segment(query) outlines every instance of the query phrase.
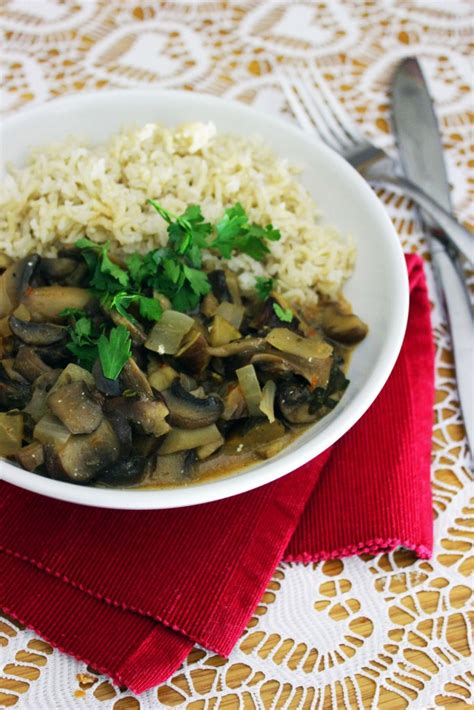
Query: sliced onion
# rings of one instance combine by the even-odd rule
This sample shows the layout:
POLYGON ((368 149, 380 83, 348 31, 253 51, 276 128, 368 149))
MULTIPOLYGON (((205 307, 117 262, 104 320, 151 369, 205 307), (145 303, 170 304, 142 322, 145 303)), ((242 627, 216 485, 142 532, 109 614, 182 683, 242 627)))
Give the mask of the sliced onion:
POLYGON ((33 437, 44 444, 52 444, 62 446, 68 441, 71 436, 71 432, 66 428, 58 418, 50 414, 47 414, 42 417, 36 425, 33 431, 33 437))
POLYGON ((202 460, 209 457, 211 455, 224 444, 224 438, 221 436, 220 440, 217 440, 208 444, 199 447, 196 452, 199 459, 202 460))
POLYGON ((262 397, 262 393, 254 365, 250 364, 236 370, 236 374, 238 378, 240 387, 246 400, 250 416, 259 416, 261 413, 259 408, 262 397))
POLYGON ((0 337, 2 337, 6 338, 12 335, 12 332, 9 325, 9 318, 10 317, 6 316, 2 318, 0 318, 0 337))
POLYGON ((239 329, 241 325, 245 311, 243 306, 227 302, 223 302, 217 307, 216 314, 220 316, 233 325, 237 329, 239 329))
POLYGON ((145 343, 145 347, 161 355, 168 354, 173 355, 177 353, 184 337, 191 329, 195 324, 193 319, 185 314, 177 311, 169 310, 164 312, 160 320, 153 327, 145 343))
POLYGON ((268 380, 265 384, 262 391, 262 398, 259 407, 260 411, 267 417, 269 422, 271 423, 275 421, 274 408, 274 403, 276 391, 276 385, 274 381, 268 380))
POLYGON ((216 314, 213 320, 212 326, 210 329, 210 343, 212 347, 217 347, 228 344, 230 342, 241 339, 241 333, 228 321, 220 315, 216 314))
POLYGON ((10 456, 16 453, 21 448, 23 436, 23 418, 22 414, 14 414, 0 413, 0 456, 10 456))
POLYGON ((162 391, 168 389, 174 380, 178 377, 178 374, 170 365, 164 364, 152 372, 148 377, 148 381, 152 387, 159 391, 162 391))
POLYGON ((12 264, 0 277, 0 317, 5 317, 13 310, 15 303, 10 293, 9 287, 13 277, 13 271, 14 267, 12 264))
POLYGON ((159 450, 159 454, 169 454, 184 450, 188 450, 208 445, 214 442, 222 441, 222 437, 216 425, 213 424, 208 426, 196 429, 181 429, 173 428, 167 435, 159 450))
POLYGON ((320 359, 325 359, 331 356, 333 349, 331 345, 325 341, 322 336, 303 337, 286 328, 275 328, 270 331, 266 337, 266 341, 278 350, 310 360, 313 358, 320 359))

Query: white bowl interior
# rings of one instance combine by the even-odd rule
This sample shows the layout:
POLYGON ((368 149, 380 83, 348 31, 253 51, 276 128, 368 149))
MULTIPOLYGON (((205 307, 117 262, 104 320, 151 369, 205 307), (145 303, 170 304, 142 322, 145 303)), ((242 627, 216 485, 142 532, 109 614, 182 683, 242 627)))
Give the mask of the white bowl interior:
POLYGON ((113 133, 126 126, 157 122, 172 126, 193 120, 213 121, 219 130, 250 136, 259 135, 281 156, 305 167, 301 180, 313 196, 326 222, 335 225, 344 233, 351 234, 357 246, 356 270, 344 290, 355 311, 370 325, 369 337, 355 350, 349 370, 350 385, 338 407, 320 422, 307 431, 275 459, 228 477, 186 487, 159 490, 99 489, 55 481, 27 472, 0 460, 0 478, 45 495, 84 504, 116 508, 164 508, 191 505, 222 498, 249 490, 288 473, 320 453, 345 433, 368 408, 384 384, 396 360, 405 331, 408 309, 408 284, 404 259, 396 233, 382 205, 358 173, 330 149, 283 121, 255 111, 243 105, 208 96, 183 92, 125 91, 120 90, 75 96, 50 102, 40 107, 22 112, 4 121, 0 135, 2 170, 9 161, 18 166, 23 163, 31 147, 45 145, 76 134, 95 142, 107 140, 113 133))

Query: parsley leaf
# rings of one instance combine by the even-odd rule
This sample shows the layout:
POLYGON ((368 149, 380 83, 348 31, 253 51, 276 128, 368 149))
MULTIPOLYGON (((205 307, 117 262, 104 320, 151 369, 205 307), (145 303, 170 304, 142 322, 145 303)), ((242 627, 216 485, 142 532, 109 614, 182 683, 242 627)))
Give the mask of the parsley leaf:
POLYGON ((66 347, 71 351, 76 358, 79 364, 90 371, 98 355, 96 341, 93 332, 93 323, 91 319, 86 317, 80 317, 74 325, 68 328, 69 332, 70 342, 68 342, 66 347))
POLYGON ((139 311, 141 316, 150 320, 158 321, 162 317, 163 309, 160 303, 157 299, 139 295, 137 300, 139 311))
POLYGON ((88 267, 91 275, 90 284, 93 288, 100 290, 112 292, 129 285, 129 277, 128 273, 112 261, 108 255, 109 243, 102 244, 98 244, 85 237, 76 241, 76 247, 80 249, 88 267))
POLYGON ((85 312, 81 310, 76 308, 65 308, 59 313, 59 317, 64 318, 71 317, 77 320, 79 318, 83 317, 85 312))
POLYGON ((287 322, 292 322, 294 315, 292 310, 288 308, 289 309, 284 309, 277 303, 273 303, 273 309, 278 318, 282 321, 287 322))
POLYGON ((169 243, 172 249, 179 254, 183 255, 192 250, 193 256, 193 261, 199 260, 199 263, 194 263, 195 267, 200 265, 200 249, 207 247, 207 237, 211 232, 212 226, 205 221, 199 205, 189 205, 183 214, 178 216, 166 210, 154 200, 148 200, 148 203, 153 206, 160 215, 168 224, 168 229, 169 243))
POLYGON ((274 287, 274 283, 271 277, 268 278, 260 276, 256 278, 255 287, 259 298, 263 301, 267 299, 274 287))
POLYGON ((211 242, 210 247, 214 248, 225 258, 230 258, 233 251, 247 254, 260 262, 270 250, 264 240, 278 241, 281 237, 281 233, 270 224, 264 227, 248 222, 248 218, 241 204, 238 203, 232 207, 227 209, 223 217, 216 225, 217 237, 211 242))
POLYGON ((101 298, 102 304, 109 309, 115 309, 119 314, 133 323, 137 323, 136 318, 127 310, 132 303, 137 303, 140 314, 145 318, 156 321, 160 319, 163 311, 162 307, 158 300, 143 295, 139 293, 129 293, 122 291, 112 295, 106 294, 101 298))
POLYGON ((110 379, 116 379, 119 375, 131 354, 131 340, 129 332, 123 325, 111 329, 108 339, 105 334, 101 334, 97 344, 98 352, 104 376, 110 379))
POLYGON ((217 238, 212 242, 211 246, 219 251, 222 256, 226 258, 230 258, 234 245, 235 240, 242 231, 244 226, 248 224, 248 218, 241 204, 237 204, 226 210, 224 216, 216 225, 217 238))
POLYGON ((184 275, 191 288, 195 294, 202 296, 206 295, 211 289, 211 287, 207 275, 202 271, 183 265, 183 271, 184 275))
POLYGON ((157 265, 154 256, 156 252, 152 251, 145 255, 134 253, 126 259, 126 263, 129 273, 131 279, 134 284, 136 289, 138 289, 148 280, 156 274, 157 270, 157 265))

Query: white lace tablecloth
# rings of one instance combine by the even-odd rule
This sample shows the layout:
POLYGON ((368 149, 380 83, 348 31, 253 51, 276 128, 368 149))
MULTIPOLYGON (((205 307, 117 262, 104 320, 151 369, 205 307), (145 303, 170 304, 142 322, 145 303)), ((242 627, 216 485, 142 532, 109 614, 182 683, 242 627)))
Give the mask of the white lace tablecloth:
MULTIPOLYGON (((4 617, 0 617, 0 706, 34 710, 62 710, 66 708, 129 710, 176 706, 194 708, 397 708, 473 707, 472 641, 469 623, 474 511, 468 471, 468 452, 458 404, 449 330, 432 288, 436 344, 437 388, 432 470, 436 543, 432 561, 417 561, 406 551, 315 565, 281 564, 245 635, 227 661, 196 648, 182 669, 168 682, 137 697, 50 646, 4 617)), ((344 108, 379 145, 393 148, 388 121, 387 82, 396 62, 406 55, 419 56, 436 100, 456 210, 461 219, 472 225, 472 135, 469 112, 472 102, 472 64, 467 53, 472 37, 472 3, 467 0, 354 0, 241 2, 113 0, 8 0, 3 3, 3 77, 0 109, 9 113, 69 93, 113 87, 169 87, 221 94, 295 121, 294 108, 280 82, 278 68, 315 63, 344 108)), ((392 217, 405 249, 427 253, 425 242, 414 217, 413 205, 401 194, 382 189, 378 192, 392 217)))

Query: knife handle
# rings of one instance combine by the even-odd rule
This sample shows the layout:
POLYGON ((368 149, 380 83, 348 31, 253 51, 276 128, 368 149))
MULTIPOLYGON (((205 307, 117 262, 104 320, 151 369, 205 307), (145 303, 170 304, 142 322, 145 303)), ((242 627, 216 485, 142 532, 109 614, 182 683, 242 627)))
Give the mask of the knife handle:
POLYGON ((467 298, 463 283, 455 265, 445 250, 439 245, 435 245, 432 251, 432 257, 435 274, 435 278, 445 304, 449 322, 454 354, 457 382, 457 387, 468 441, 472 456, 474 454, 474 379, 473 375, 474 365, 474 323, 471 308, 467 298))
POLYGON ((451 213, 447 211, 415 184, 403 176, 396 176, 385 175, 381 176, 377 176, 377 181, 382 181, 397 185, 425 211, 438 225, 441 231, 439 236, 447 236, 460 252, 467 258, 471 264, 474 260, 474 236, 462 225, 461 225, 451 213))

